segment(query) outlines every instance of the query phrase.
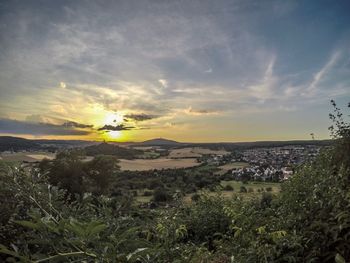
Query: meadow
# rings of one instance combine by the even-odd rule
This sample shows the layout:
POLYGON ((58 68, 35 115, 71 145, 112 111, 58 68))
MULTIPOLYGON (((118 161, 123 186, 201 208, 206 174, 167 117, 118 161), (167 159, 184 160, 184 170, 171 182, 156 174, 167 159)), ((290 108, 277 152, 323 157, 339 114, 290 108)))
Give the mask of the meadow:
MULTIPOLYGON (((205 193, 209 195, 209 196, 213 196, 218 194, 225 198, 225 199, 229 199, 233 197, 238 197, 244 200, 248 200, 254 198, 261 198, 262 194, 268 192, 274 194, 278 194, 281 190, 281 183, 250 181, 252 182, 243 183, 240 181, 230 180, 232 181, 221 181, 220 184, 222 188, 219 187, 217 191, 207 191, 209 190, 200 191, 197 193, 186 194, 182 199, 185 204, 189 204, 193 202, 192 197, 197 194, 201 194, 205 193), (227 186, 232 187, 232 190, 225 190, 227 186), (243 186, 247 190, 241 190, 243 186)), ((136 203, 147 203, 152 201, 153 195, 145 196, 143 192, 152 191, 149 189, 142 189, 137 191, 137 195, 135 198, 136 203)))
POLYGON ((8 162, 35 162, 43 160, 45 158, 50 160, 55 158, 55 154, 54 153, 40 152, 20 152, 18 153, 8 153, 4 154, 4 153, 0 155, 1 160, 8 162))
POLYGON ((136 159, 132 160, 120 159, 118 164, 121 168, 121 170, 138 171, 157 170, 166 169, 170 169, 185 168, 192 167, 200 165, 200 164, 195 158, 177 159, 161 158, 157 158, 159 159, 136 159))
POLYGON ((171 158, 195 158, 200 157, 203 155, 225 155, 230 153, 224 150, 213 150, 200 147, 186 147, 188 148, 173 149, 170 151, 168 157, 171 158))

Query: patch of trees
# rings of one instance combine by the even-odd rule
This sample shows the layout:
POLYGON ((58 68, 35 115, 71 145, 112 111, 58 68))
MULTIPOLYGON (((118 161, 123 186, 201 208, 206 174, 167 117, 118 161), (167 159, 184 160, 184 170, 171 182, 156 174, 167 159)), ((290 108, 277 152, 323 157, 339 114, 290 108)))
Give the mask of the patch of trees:
POLYGON ((40 149, 40 145, 34 141, 22 138, 9 136, 0 136, 0 151, 10 151, 29 150, 35 150, 40 149))
POLYGON ((97 145, 88 146, 84 148, 86 155, 90 156, 103 155, 110 155, 114 156, 119 159, 133 159, 142 154, 144 152, 134 149, 132 149, 121 147, 114 145, 106 143, 102 143, 97 145))
POLYGON ((119 170, 118 161, 114 156, 98 155, 94 157, 91 161, 84 162, 82 152, 75 150, 60 152, 55 159, 51 161, 44 159, 39 165, 39 169, 41 173, 46 175, 48 179, 48 182, 54 185, 67 190, 67 193, 72 194, 77 194, 81 196, 86 192, 100 195, 101 194, 109 194, 110 185, 119 170))

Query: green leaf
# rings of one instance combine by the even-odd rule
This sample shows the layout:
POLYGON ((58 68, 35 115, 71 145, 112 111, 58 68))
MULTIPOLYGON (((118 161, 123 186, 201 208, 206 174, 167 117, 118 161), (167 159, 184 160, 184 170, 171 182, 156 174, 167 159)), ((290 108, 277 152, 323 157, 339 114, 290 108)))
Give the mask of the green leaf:
POLYGON ((133 252, 127 255, 127 257, 126 257, 128 261, 135 255, 149 248, 139 248, 137 249, 133 252))
POLYGON ((0 254, 4 254, 9 255, 15 257, 19 259, 23 262, 26 262, 31 263, 33 262, 29 259, 25 257, 19 255, 17 252, 9 250, 8 248, 3 245, 0 244, 0 254))
POLYGON ((338 263, 346 263, 345 259, 344 259, 338 252, 335 257, 335 262, 338 263))
POLYGON ((32 229, 38 230, 40 229, 40 225, 39 224, 28 221, 14 221, 15 223, 20 225, 24 227, 25 227, 32 229))
POLYGON ((90 224, 87 230, 88 230, 88 235, 91 236, 96 235, 107 228, 107 225, 106 225, 102 223, 97 223, 99 224, 93 224, 91 227, 90 224))

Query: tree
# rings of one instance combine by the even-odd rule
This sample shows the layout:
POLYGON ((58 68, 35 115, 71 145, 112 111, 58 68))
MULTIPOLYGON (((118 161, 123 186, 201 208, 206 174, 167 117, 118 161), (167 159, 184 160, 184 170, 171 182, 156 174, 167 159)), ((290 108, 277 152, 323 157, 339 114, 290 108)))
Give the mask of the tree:
POLYGON ((156 202, 167 202, 172 200, 172 199, 171 195, 167 192, 165 188, 158 188, 154 191, 153 196, 153 200, 156 202))
POLYGON ((91 181, 89 189, 93 192, 97 194, 106 194, 108 191, 113 178, 116 175, 120 168, 118 165, 118 161, 115 156, 98 155, 84 167, 86 175, 87 175, 87 179, 91 181))
POLYGON ((69 151, 64 151, 57 154, 56 158, 52 161, 51 165, 47 165, 47 160, 42 166, 42 172, 46 172, 48 176, 49 182, 62 188, 67 189, 70 194, 77 194, 82 195, 84 191, 83 179, 86 175, 83 168, 84 164, 82 161, 82 155, 81 151, 75 150, 69 151))

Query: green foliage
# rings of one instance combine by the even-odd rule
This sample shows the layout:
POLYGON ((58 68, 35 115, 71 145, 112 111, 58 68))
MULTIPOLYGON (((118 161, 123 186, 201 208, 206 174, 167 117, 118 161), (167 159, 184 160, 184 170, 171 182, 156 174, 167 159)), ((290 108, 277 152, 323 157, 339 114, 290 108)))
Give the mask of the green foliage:
POLYGON ((155 190, 153 194, 153 201, 158 202, 167 202, 172 200, 172 196, 169 194, 165 188, 159 188, 155 190))
POLYGON ((223 190, 228 191, 232 191, 235 189, 230 185, 226 185, 223 189, 223 190))
POLYGON ((89 156, 108 155, 123 159, 133 159, 137 157, 138 156, 143 154, 143 152, 138 150, 121 147, 114 145, 106 143, 102 143, 98 145, 96 145, 88 146, 84 148, 85 153, 89 156))
POLYGON ((247 193, 247 188, 245 186, 241 186, 240 188, 240 192, 243 193, 247 193))

